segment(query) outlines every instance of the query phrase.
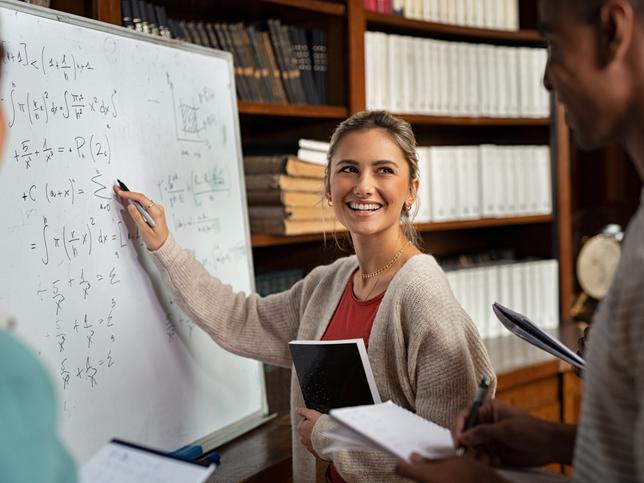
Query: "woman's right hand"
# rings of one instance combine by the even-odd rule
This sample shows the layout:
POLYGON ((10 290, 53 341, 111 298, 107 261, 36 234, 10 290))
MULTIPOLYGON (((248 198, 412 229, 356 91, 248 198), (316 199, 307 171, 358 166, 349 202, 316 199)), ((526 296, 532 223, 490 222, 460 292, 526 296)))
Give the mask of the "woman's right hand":
POLYGON ((575 431, 574 427, 545 421, 531 416, 525 412, 498 400, 486 400, 480 408, 476 426, 465 431, 464 426, 469 414, 469 409, 460 412, 452 432, 455 445, 473 449, 476 454, 487 457, 493 465, 530 467, 541 466, 554 462, 565 463, 572 459, 575 431))
POLYGON ((169 235, 169 231, 166 220, 165 213, 163 206, 155 203, 142 193, 121 190, 119 186, 113 186, 114 190, 134 221, 137 225, 141 236, 147 247, 151 251, 158 250, 165 242, 169 235), (155 222, 155 228, 151 228, 146 222, 134 205, 133 201, 138 201, 155 222), (127 200, 131 203, 124 203, 123 200, 127 200))

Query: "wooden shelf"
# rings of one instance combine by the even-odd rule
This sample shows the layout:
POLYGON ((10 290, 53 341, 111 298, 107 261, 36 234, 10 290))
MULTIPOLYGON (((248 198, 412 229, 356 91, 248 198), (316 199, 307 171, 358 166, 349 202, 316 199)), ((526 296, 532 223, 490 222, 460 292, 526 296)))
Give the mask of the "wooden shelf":
POLYGON ((308 11, 321 13, 329 15, 344 16, 346 11, 346 8, 344 4, 334 3, 328 1, 316 0, 262 0, 266 3, 280 5, 308 11))
POLYGON ((343 106, 315 105, 297 104, 278 104, 258 103, 238 101, 238 110, 240 115, 266 116, 313 118, 342 119, 349 116, 348 109, 343 106))
POLYGON ((450 231, 455 230, 504 226, 549 223, 555 218, 551 215, 535 215, 533 216, 510 217, 500 218, 485 218, 481 219, 421 224, 416 224, 415 227, 420 233, 427 232, 450 231))
POLYGON ((437 23, 374 12, 366 11, 365 16, 368 29, 374 27, 401 32, 407 30, 411 33, 422 33, 446 38, 470 40, 495 41, 506 43, 529 44, 539 44, 545 41, 536 30, 527 30, 511 31, 469 27, 437 23))
POLYGON ((514 126, 518 127, 541 126, 550 126, 550 118, 519 118, 487 117, 467 117, 445 116, 419 115, 413 114, 395 114, 404 119, 413 125, 447 126, 498 127, 509 127, 514 126))
MULTIPOLYGON (((552 215, 537 215, 535 216, 512 217, 502 218, 486 218, 482 219, 436 223, 418 224, 414 226, 420 233, 433 232, 450 231, 468 229, 533 224, 550 223, 554 220, 552 215)), ((273 235, 256 233, 251 236, 252 246, 255 248, 304 243, 309 242, 318 242, 324 240, 324 234, 320 233, 304 235, 273 235)), ((333 234, 327 233, 326 238, 329 242, 333 243, 333 234)))

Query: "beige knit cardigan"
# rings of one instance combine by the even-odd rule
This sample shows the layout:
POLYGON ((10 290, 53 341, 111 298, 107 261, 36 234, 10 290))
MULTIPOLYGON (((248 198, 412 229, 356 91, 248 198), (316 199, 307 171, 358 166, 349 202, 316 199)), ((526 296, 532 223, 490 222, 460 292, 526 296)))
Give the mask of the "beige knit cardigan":
MULTIPOLYGON (((391 400, 442 426, 450 427, 457 412, 472 401, 479 380, 484 373, 492 377, 492 395, 496 384, 489 358, 473 323, 455 299, 444 274, 432 256, 416 255, 406 262, 392 280, 376 314, 368 344, 368 355, 382 401, 391 400)), ((177 302, 187 314, 223 348, 238 355, 285 367, 293 366, 287 344, 292 339, 319 340, 331 319, 350 276, 357 268, 356 256, 342 258, 327 266, 320 266, 286 292, 264 297, 253 294, 237 293, 208 273, 194 257, 169 237, 165 244, 152 255, 177 302)), ((325 415, 320 417, 313 430, 312 441, 317 454, 331 458, 340 473, 347 481, 396 481, 394 473, 395 459, 381 453, 340 451, 332 454, 325 450, 331 442, 322 434, 334 423, 325 415)), ((295 482, 313 482, 316 478, 316 460, 301 444, 295 430, 299 421, 294 410, 305 405, 293 370, 291 381, 291 419, 293 430, 293 476, 295 482)))

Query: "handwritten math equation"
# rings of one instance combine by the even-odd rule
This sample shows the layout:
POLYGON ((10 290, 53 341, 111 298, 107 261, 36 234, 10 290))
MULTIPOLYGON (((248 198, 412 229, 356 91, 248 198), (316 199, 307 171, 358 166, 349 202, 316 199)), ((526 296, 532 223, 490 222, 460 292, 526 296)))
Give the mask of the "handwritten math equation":
POLYGON ((56 91, 43 90, 36 92, 23 89, 15 82, 11 82, 8 93, 0 99, 4 105, 10 129, 19 122, 28 123, 29 126, 44 126, 57 120, 66 121, 84 121, 90 116, 95 118, 111 120, 118 118, 119 114, 117 103, 118 91, 114 89, 107 93, 96 94, 81 88, 73 88, 56 91))
POLYGON ((83 74, 95 71, 93 64, 89 59, 79 56, 71 52, 61 52, 53 54, 49 54, 45 45, 39 47, 34 47, 25 42, 15 42, 1 41, 2 45, 4 49, 5 53, 2 59, 2 64, 13 64, 38 73, 45 77, 50 76, 56 76, 66 81, 77 81, 83 74))
POLYGON ((30 170, 38 163, 44 164, 69 159, 81 161, 90 161, 95 164, 102 162, 112 164, 112 149, 110 140, 107 133, 91 134, 84 136, 78 135, 62 142, 54 143, 45 137, 36 139, 16 139, 10 154, 14 161, 26 170, 30 170))
POLYGON ((100 383, 101 373, 116 365, 114 354, 118 336, 116 330, 118 323, 117 311, 119 304, 115 296, 107 300, 98 297, 91 303, 86 303, 85 312, 77 310, 84 305, 78 303, 78 299, 87 300, 89 290, 95 285, 120 283, 114 276, 115 268, 105 269, 113 274, 109 277, 98 273, 90 275, 81 270, 79 274, 71 275, 65 279, 57 279, 37 289, 36 294, 42 304, 54 304, 56 312, 53 325, 44 335, 52 350, 58 357, 59 376, 63 391, 75 383, 83 384, 89 389, 97 387, 100 383), (75 304, 66 306, 66 301, 75 300, 75 304))
MULTIPOLYGON (((147 181, 149 194, 164 205, 173 230, 199 245, 199 259, 211 272, 224 267, 248 266, 248 247, 241 241, 234 246, 212 241, 225 232, 226 208, 221 203, 237 196, 230 159, 217 159, 217 152, 228 152, 234 138, 230 126, 223 122, 218 91, 211 87, 190 89, 161 76, 160 89, 141 94, 106 71, 104 61, 84 55, 81 49, 69 50, 23 42, 5 42, 0 63, 7 65, 4 88, 0 96, 10 134, 5 152, 5 165, 13 174, 11 190, 5 194, 17 209, 9 230, 34 273, 26 275, 18 293, 27 295, 22 304, 34 304, 34 313, 43 316, 37 331, 42 350, 54 368, 67 417, 84 394, 95 394, 117 376, 128 370, 123 352, 140 308, 132 309, 132 295, 137 290, 150 290, 131 283, 140 270, 142 242, 130 217, 121 213, 122 206, 111 189, 117 176, 130 184, 130 172, 147 181), (153 131, 143 120, 160 120, 164 112, 167 116, 153 131), (165 143, 171 147, 164 152, 151 139, 165 143), (136 164, 143 156, 148 157, 140 167, 136 164), (174 156, 168 166, 167 156, 174 156)), ((168 292, 156 293, 165 312, 156 329, 171 345, 177 337, 191 338, 196 325, 174 304, 168 292)))

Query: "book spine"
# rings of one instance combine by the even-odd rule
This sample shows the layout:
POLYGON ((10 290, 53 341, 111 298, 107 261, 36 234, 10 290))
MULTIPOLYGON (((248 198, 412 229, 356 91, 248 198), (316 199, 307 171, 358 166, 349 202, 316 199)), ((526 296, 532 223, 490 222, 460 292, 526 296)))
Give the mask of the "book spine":
POLYGON ((326 32, 319 29, 315 29, 311 31, 312 47, 313 69, 315 81, 321 104, 328 104, 327 76, 327 47, 326 32))
POLYGON ((261 69, 253 52, 251 44, 248 38, 247 32, 242 23, 238 23, 230 26, 239 40, 239 48, 244 60, 245 72, 253 89, 254 99, 261 102, 270 102, 271 98, 270 91, 266 91, 262 82, 261 69))
POLYGON ((272 88, 271 80, 268 66, 268 62, 259 43, 254 26, 245 26, 245 37, 254 58, 257 66, 261 85, 266 101, 273 103, 277 100, 272 88))
POLYGON ((283 84, 287 94, 288 102, 293 103, 297 103, 297 98, 293 88, 293 84, 291 78, 290 71, 286 62, 285 54, 281 43, 278 28, 279 26, 278 21, 270 19, 267 21, 273 50, 276 55, 282 78, 283 84))
POLYGON ((133 22, 132 15, 132 10, 130 0, 121 0, 121 4, 122 20, 123 26, 129 29, 135 29, 135 26, 133 22))
POLYGON ((289 70, 291 79, 293 83, 293 89, 296 96, 296 102, 300 104, 306 104, 307 100, 301 76, 299 71, 291 42, 289 38, 289 34, 288 27, 280 24, 278 27, 278 32, 280 39, 283 48, 287 66, 289 70))
POLYGON ((241 100, 249 100, 251 99, 246 82, 246 79, 244 78, 239 60, 231 43, 222 24, 216 23, 214 27, 219 43, 223 50, 230 52, 233 56, 235 80, 238 97, 241 100))
POLYGON ((232 44, 233 48, 237 55, 238 61, 241 68, 241 73, 246 82, 247 90, 247 100, 255 102, 261 102, 260 92, 257 86, 253 68, 248 59, 241 38, 238 31, 238 24, 223 24, 224 27, 227 31, 232 44))
POLYGON ((219 43, 213 24, 209 22, 205 24, 205 29, 209 39, 210 43, 215 49, 224 50, 219 43))
POLYGON ((306 93, 309 103, 314 104, 321 104, 321 98, 315 82, 312 67, 312 53, 307 40, 307 33, 304 29, 296 28, 295 27, 296 37, 298 41, 299 55, 299 65, 301 73, 304 79, 304 83, 306 87, 306 93))
POLYGON ((288 104, 288 97, 282 80, 282 76, 270 39, 270 33, 263 31, 257 33, 260 45, 268 61, 270 79, 274 95, 276 96, 278 102, 285 104, 288 104))

